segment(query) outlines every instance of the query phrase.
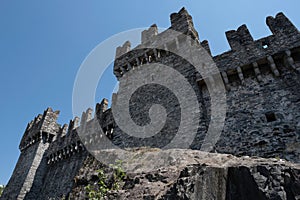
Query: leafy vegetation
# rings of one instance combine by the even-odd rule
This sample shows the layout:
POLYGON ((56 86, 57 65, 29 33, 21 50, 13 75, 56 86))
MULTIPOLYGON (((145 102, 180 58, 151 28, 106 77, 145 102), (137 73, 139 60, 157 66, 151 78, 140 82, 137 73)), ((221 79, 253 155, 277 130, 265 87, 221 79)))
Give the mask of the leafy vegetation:
POLYGON ((4 185, 0 185, 0 198, 4 190, 5 186, 4 185))
POLYGON ((112 165, 109 166, 112 170, 112 172, 110 176, 105 173, 104 169, 98 169, 97 171, 98 181, 93 184, 88 184, 85 188, 88 198, 92 200, 99 200, 103 199, 106 195, 108 191, 115 190, 119 190, 120 188, 121 183, 124 179, 126 176, 126 174, 122 167, 122 161, 117 159, 116 164, 112 165))

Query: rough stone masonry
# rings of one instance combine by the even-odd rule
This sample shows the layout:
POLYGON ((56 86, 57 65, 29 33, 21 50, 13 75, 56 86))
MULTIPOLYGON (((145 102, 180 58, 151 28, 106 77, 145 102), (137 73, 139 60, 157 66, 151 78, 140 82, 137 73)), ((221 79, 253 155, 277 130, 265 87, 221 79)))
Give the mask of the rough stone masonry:
MULTIPOLYGON (((220 138, 212 153, 205 153, 197 151, 201 146, 209 124, 211 112, 210 97, 205 80, 198 74, 190 63, 169 52, 167 48, 177 48, 177 40, 167 44, 162 44, 162 49, 132 49, 129 41, 115 51, 117 55, 125 54, 115 60, 113 72, 118 80, 125 79, 127 71, 144 67, 146 63, 161 63, 172 67, 184 75, 195 91, 199 102, 201 112, 199 128, 190 150, 168 150, 166 159, 175 160, 168 166, 157 166, 152 169, 140 167, 140 171, 133 171, 127 178, 122 189, 111 194, 106 198, 115 199, 224 199, 228 200, 243 199, 300 199, 300 156, 300 76, 300 35, 298 30, 283 13, 279 13, 274 17, 267 17, 266 23, 273 34, 255 41, 246 26, 242 25, 236 30, 227 31, 226 36, 231 49, 212 58, 219 68, 227 93, 227 111, 225 124, 220 138), (259 156, 267 159, 250 158, 246 156, 259 156), (223 155, 215 153, 227 153, 223 155)), ((59 199, 64 196, 73 199, 85 199, 84 186, 91 182, 93 167, 87 164, 91 157, 85 147, 86 144, 97 143, 102 137, 107 137, 115 144, 123 148, 147 146, 153 148, 160 148, 176 131, 181 110, 178 106, 178 102, 171 92, 156 85, 138 90, 132 98, 129 109, 137 124, 142 126, 148 123, 147 108, 159 100, 159 104, 169 109, 166 124, 159 137, 150 141, 136 140, 126 134, 116 125, 106 99, 96 105, 94 117, 90 108, 82 114, 81 120, 77 117, 61 127, 56 121, 60 112, 48 108, 28 124, 19 147, 21 153, 13 174, 0 199, 59 199), (77 132, 78 128, 83 127, 88 131, 94 122, 99 122, 105 135, 93 134, 81 142, 77 132), (81 180, 78 184, 75 180, 81 180)), ((171 15, 171 29, 178 31, 190 36, 211 55, 208 40, 201 41, 188 12, 184 8, 171 15)), ((158 33, 157 26, 153 25, 142 33, 142 41, 139 47, 156 41, 164 37, 164 32, 158 33)))

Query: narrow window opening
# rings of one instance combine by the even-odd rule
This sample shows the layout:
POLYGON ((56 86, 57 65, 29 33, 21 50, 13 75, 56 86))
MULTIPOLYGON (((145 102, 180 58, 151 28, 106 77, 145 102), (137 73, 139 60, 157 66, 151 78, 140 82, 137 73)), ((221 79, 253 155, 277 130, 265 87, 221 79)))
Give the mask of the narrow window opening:
POLYGON ((267 122, 271 122, 276 121, 276 117, 274 113, 272 112, 268 112, 265 114, 267 121, 267 122))
POLYGON ((269 46, 270 45, 266 42, 262 42, 262 45, 263 49, 267 49, 269 46))

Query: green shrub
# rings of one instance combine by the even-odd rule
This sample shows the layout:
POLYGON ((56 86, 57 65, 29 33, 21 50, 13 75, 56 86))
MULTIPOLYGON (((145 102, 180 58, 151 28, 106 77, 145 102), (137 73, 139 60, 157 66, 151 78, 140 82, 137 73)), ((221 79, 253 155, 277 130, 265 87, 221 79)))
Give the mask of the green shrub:
POLYGON ((112 183, 108 185, 109 180, 108 179, 108 175, 106 175, 104 170, 102 169, 98 169, 97 172, 98 180, 99 181, 94 184, 89 184, 85 187, 86 193, 89 199, 94 200, 99 200, 103 199, 106 195, 108 191, 114 190, 118 190, 120 187, 121 182, 123 181, 126 176, 126 174, 122 167, 122 161, 118 160, 117 159, 116 164, 110 166, 112 169, 112 183))
POLYGON ((5 186, 4 185, 0 185, 0 198, 4 190, 5 186))

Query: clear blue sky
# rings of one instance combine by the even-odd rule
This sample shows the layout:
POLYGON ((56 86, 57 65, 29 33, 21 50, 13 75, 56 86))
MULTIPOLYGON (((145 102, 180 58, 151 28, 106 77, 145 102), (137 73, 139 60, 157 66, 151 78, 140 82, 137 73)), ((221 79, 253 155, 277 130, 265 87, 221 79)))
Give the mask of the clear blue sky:
MULTIPOLYGON (((166 1, 158 0, 112 0, 108 1, 92 0, 88 1, 70 0, 53 0, 49 1, 31 0, 22 1, 6 0, 1 0, 0 5, 0 90, 2 94, 0 100, 0 120, 1 130, 0 151, 0 184, 6 184, 18 159, 19 153, 18 146, 27 123, 49 106, 61 111, 59 123, 67 123, 72 117, 72 92, 74 80, 78 69, 83 60, 94 47, 102 41, 114 34, 134 28, 147 27, 155 23, 160 27, 170 27, 169 14, 179 11, 184 5, 192 15, 201 40, 208 39, 214 56, 229 49, 225 36, 225 31, 236 28, 242 24, 246 23, 255 39, 271 34, 265 23, 265 18, 269 15, 273 16, 280 11, 284 12, 299 29, 300 25, 300 0, 290 0, 286 1, 278 0, 230 0, 226 1, 214 0, 207 1, 193 0, 170 0, 166 1)), ((115 80, 111 75, 106 78, 107 88, 96 93, 99 101, 104 97, 110 97, 115 80)))

